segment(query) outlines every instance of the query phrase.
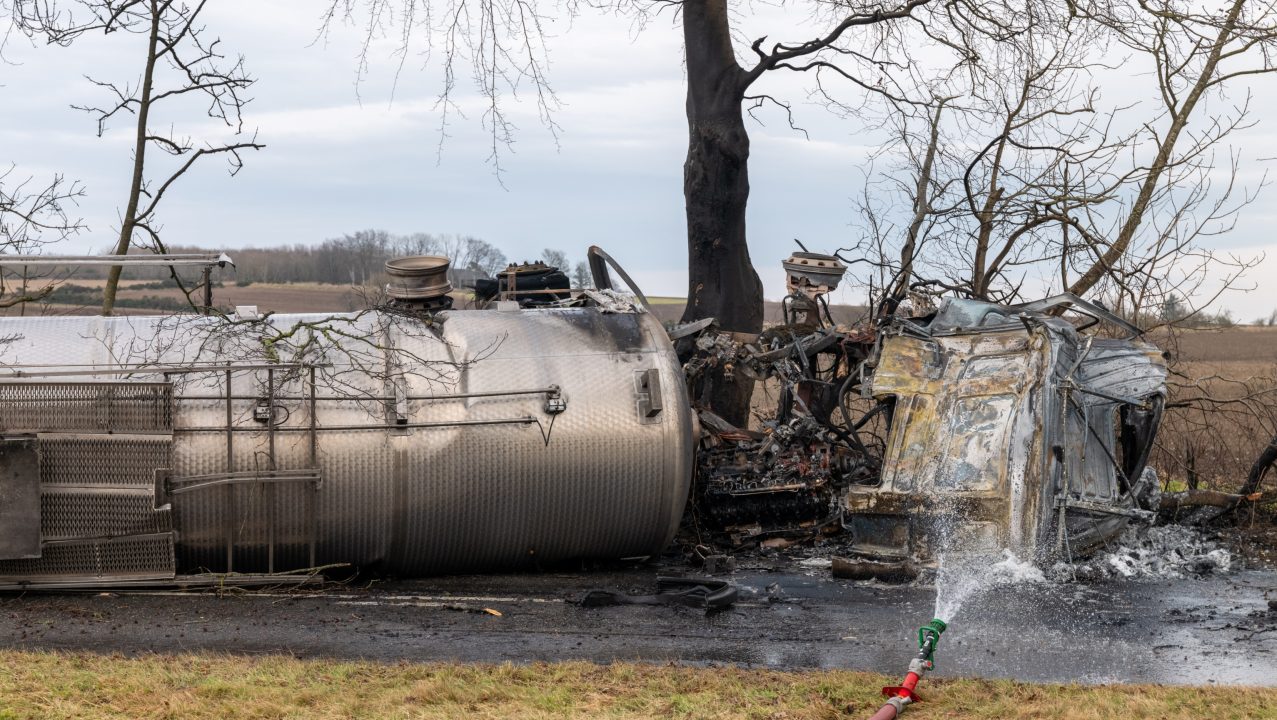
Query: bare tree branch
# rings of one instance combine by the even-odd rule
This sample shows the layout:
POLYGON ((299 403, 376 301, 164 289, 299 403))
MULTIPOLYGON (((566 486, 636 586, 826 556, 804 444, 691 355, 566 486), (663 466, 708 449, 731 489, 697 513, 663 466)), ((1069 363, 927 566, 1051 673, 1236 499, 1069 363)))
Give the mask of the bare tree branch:
MULTIPOLYGON (((146 37, 146 49, 139 86, 92 79, 93 83, 109 92, 113 102, 103 107, 82 106, 78 108, 94 115, 100 137, 109 123, 123 112, 134 116, 134 141, 131 175, 114 254, 125 255, 131 246, 163 247, 154 218, 159 204, 170 189, 199 159, 217 154, 228 157, 232 176, 242 167, 241 151, 262 149, 254 134, 245 140, 242 111, 250 99, 244 93, 255 83, 245 70, 242 56, 229 63, 219 48, 221 40, 206 41, 201 16, 208 0, 189 3, 182 0, 77 0, 61 5, 55 0, 14 0, 17 23, 29 34, 42 36, 52 43, 66 46, 86 34, 122 32, 146 37), (151 130, 152 117, 167 101, 197 95, 207 103, 206 116, 221 122, 231 132, 231 138, 207 141, 197 149, 191 141, 151 130), (148 149, 153 147, 180 161, 177 166, 161 172, 157 191, 150 192, 148 149), (147 240, 139 244, 139 233, 147 240)), ((112 315, 122 267, 113 266, 103 293, 103 315, 112 315)))

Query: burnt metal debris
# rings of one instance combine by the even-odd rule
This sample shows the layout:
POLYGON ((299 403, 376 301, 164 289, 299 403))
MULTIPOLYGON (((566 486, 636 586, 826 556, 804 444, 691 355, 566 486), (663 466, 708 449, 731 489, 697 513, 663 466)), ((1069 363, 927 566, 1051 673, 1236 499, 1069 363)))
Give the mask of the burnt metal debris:
POLYGON ((892 421, 880 481, 873 487, 849 487, 843 506, 854 554, 882 562, 926 561, 947 550, 982 551, 1004 548, 1040 562, 1086 555, 1117 535, 1131 519, 1151 521, 1150 493, 1158 484, 1146 464, 1164 403, 1166 367, 1159 349, 1130 338, 1139 331, 1103 309, 1066 294, 1039 302, 1013 307, 949 298, 924 323, 901 319, 885 330, 869 394, 879 402, 892 403, 892 421), (1127 336, 1107 339, 1078 329, 1103 324, 1127 336), (1067 309, 1086 319, 1079 326, 1053 312, 1067 309))
POLYGON ((1164 403, 1166 366, 1160 349, 1137 339, 1139 329, 1097 305, 1068 294, 1014 306, 950 297, 926 315, 891 314, 849 329, 834 327, 823 296, 836 285, 837 259, 803 252, 785 262, 791 294, 783 305, 787 321, 750 341, 712 332, 701 336, 684 364, 695 398, 706 391, 710 365, 754 378, 777 396, 776 409, 756 430, 735 427, 704 409, 693 504, 699 523, 727 544, 738 546, 785 537, 841 532, 847 550, 835 569, 844 577, 910 578, 944 552, 1007 549, 1040 562, 1084 556, 1119 534, 1129 522, 1154 519, 1158 484, 1147 462, 1164 403), (833 268, 814 281, 803 261, 833 268))
POLYGON ((873 332, 845 332, 834 328, 825 295, 836 287, 846 267, 834 257, 800 252, 785 262, 790 294, 781 305, 787 322, 762 333, 755 341, 743 343, 724 333, 708 332, 698 337, 684 369, 695 398, 709 395, 710 367, 722 368, 726 380, 741 374, 776 392, 776 410, 759 431, 737 428, 708 410, 701 410, 702 440, 698 456, 694 503, 708 525, 729 535, 735 544, 768 536, 812 536, 841 518, 839 495, 849 483, 870 482, 879 475, 881 454, 869 450, 847 403, 863 385, 865 367, 874 350, 873 332))
POLYGON ((946 541, 972 548, 1005 547, 1040 561, 1085 554, 1156 509, 1156 480, 1145 466, 1163 405, 1166 368, 1158 349, 1137 339, 1138 329, 1096 305, 1068 295, 1013 307, 950 297, 932 312, 890 312, 851 328, 835 325, 827 299, 847 269, 837 257, 801 251, 782 262, 789 280, 783 322, 751 338, 721 333, 708 320, 667 331, 656 321, 643 294, 610 255, 590 248, 595 290, 568 290, 559 271, 540 264, 512 266, 481 293, 482 310, 450 310, 446 257, 405 258, 388 263, 390 303, 362 313, 206 316, 0 319, 0 492, 14 501, 0 509, 0 586, 48 588, 246 582, 340 564, 404 575, 542 566, 564 559, 651 557, 670 545, 690 497, 691 556, 708 572, 731 567, 735 547, 772 547, 837 533, 846 551, 834 569, 843 576, 908 577, 934 561, 946 541), (753 428, 738 428, 701 406, 713 378, 752 380, 775 407, 753 428), (613 271, 630 293, 614 290, 613 271))

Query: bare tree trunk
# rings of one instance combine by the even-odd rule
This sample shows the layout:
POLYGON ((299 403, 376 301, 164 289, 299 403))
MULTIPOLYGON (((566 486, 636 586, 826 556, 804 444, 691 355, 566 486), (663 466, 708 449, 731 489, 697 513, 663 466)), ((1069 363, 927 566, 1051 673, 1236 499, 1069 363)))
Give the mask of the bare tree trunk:
MULTIPOLYGON (((763 286, 751 263, 746 236, 746 210, 749 193, 748 172, 749 140, 744 124, 742 101, 748 82, 745 72, 736 61, 730 35, 726 0, 687 0, 683 5, 683 23, 687 53, 689 145, 684 174, 689 260, 689 290, 684 322, 713 316, 724 331, 751 334, 761 332, 763 319, 763 286)), ((753 381, 739 378, 729 381, 715 373, 709 401, 714 411, 737 426, 746 424, 753 381)))
MULTIPOLYGON (((28 274, 29 270, 28 266, 23 266, 21 278, 21 296, 28 297, 29 278, 28 274)), ((19 304, 19 316, 25 316, 26 303, 19 304)))
POLYGON ((933 211, 930 194, 934 160, 939 144, 941 114, 949 98, 943 98, 939 102, 931 118, 928 144, 923 163, 918 174, 915 190, 913 213, 901 252, 901 268, 897 279, 889 289, 887 297, 902 300, 907 297, 913 275, 913 265, 918 249, 918 243, 924 224, 933 211))
MULTIPOLYGON (((145 158, 148 119, 151 103, 154 71, 156 62, 160 24, 160 12, 157 0, 150 0, 151 25, 148 42, 148 51, 140 100, 137 113, 133 174, 130 186, 128 204, 121 220, 120 234, 114 252, 117 256, 127 254, 133 235, 144 180, 145 158)), ((112 316, 122 267, 111 266, 104 289, 102 315, 112 316)))
MULTIPOLYGON (((1001 132, 992 146, 994 154, 991 162, 985 201, 978 211, 972 202, 971 208, 979 223, 971 274, 971 292, 974 297, 987 299, 992 281, 996 277, 997 265, 990 267, 989 252, 995 227, 995 221, 1004 190, 1000 185, 1007 148, 1013 126, 1024 107, 1028 91, 1027 87, 1020 95, 1018 104, 1007 116, 1001 132)), ((968 175, 979 160, 979 155, 968 168, 968 175)), ((969 182, 967 188, 970 194, 969 182)))
POLYGON ((1254 463, 1246 481, 1239 492, 1244 495, 1248 495, 1258 491, 1261 483, 1270 467, 1277 462, 1277 436, 1264 448, 1254 463))

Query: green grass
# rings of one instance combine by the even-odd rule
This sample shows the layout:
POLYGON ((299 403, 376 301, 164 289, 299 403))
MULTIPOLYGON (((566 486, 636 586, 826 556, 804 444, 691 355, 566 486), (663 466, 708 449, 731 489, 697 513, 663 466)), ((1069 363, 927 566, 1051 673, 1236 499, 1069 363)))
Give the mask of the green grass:
MULTIPOLYGON (((895 681, 879 675, 842 671, 785 672, 731 668, 696 668, 621 663, 605 666, 583 663, 536 664, 523 666, 305 661, 280 656, 248 657, 197 655, 123 657, 82 654, 0 652, 0 718, 172 718, 181 720, 255 718, 474 718, 480 720, 503 718, 674 718, 807 720, 868 717, 880 706, 879 687, 895 681)), ((1277 690, 1141 686, 1091 687, 927 678, 922 689, 927 701, 908 710, 910 718, 1244 718, 1277 717, 1277 690)))

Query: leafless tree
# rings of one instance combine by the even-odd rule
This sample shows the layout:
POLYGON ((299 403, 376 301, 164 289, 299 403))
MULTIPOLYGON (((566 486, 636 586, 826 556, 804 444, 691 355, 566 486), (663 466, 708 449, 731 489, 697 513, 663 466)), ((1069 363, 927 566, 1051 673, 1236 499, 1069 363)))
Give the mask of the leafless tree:
POLYGON ((1230 231, 1239 212, 1262 186, 1239 188, 1236 155, 1220 167, 1226 139, 1250 124, 1248 103, 1207 111, 1203 94, 1221 91, 1225 81, 1266 71, 1268 36, 1254 22, 1268 22, 1259 13, 1243 32, 1237 3, 1214 21, 1215 35, 1191 24, 1208 22, 1199 16, 1162 16, 1154 6, 1111 3, 1060 19, 1040 16, 1030 4, 1024 31, 981 47, 982 64, 915 82, 914 95, 943 96, 948 103, 942 119, 936 99, 917 106, 891 100, 885 106, 894 137, 884 152, 889 170, 862 204, 866 216, 864 250, 901 277, 890 293, 901 298, 903 286, 923 282, 971 297, 1009 302, 1021 299, 1022 292, 1092 292, 1123 314, 1146 319, 1170 297, 1187 298, 1191 307, 1177 319, 1190 318, 1240 279, 1256 259, 1230 257, 1205 249, 1204 238, 1230 231), (1125 74, 1147 63, 1158 79, 1151 113, 1138 97, 1124 96, 1104 107, 1098 80, 1115 77, 1117 62, 1125 74), (1253 68, 1220 74, 1214 56, 1253 68), (1156 27, 1155 39, 1139 45, 1141 21, 1156 27), (1118 38, 1121 56, 1105 49, 1111 39, 1118 38))
POLYGON ((1191 173, 1205 167, 1218 140, 1245 123, 1246 107, 1239 108, 1231 117, 1213 117, 1197 134, 1190 131, 1208 97, 1219 94, 1228 84, 1277 71, 1273 58, 1277 48, 1277 16, 1273 2, 1230 0, 1220 10, 1181 0, 1162 0, 1132 4, 1103 1, 1071 5, 1080 15, 1102 25, 1124 46, 1152 61, 1162 110, 1158 119, 1144 124, 1145 139, 1156 149, 1152 159, 1138 174, 1137 191, 1109 243, 1096 237, 1091 265, 1068 286, 1070 291, 1081 295, 1097 285, 1136 242, 1150 208, 1173 181, 1165 179, 1168 174, 1191 173), (1183 136, 1189 135, 1187 149, 1181 146, 1183 136))
POLYGON ((477 271, 487 276, 491 276, 506 267, 508 261, 503 252, 489 242, 470 236, 447 235, 439 238, 439 247, 441 252, 452 260, 452 267, 477 271))
POLYGON ((398 237, 393 240, 394 254, 400 256, 427 255, 439 253, 441 243, 438 237, 425 233, 415 233, 411 235, 398 237))
POLYGON ((862 250, 876 294, 895 301, 920 284, 965 296, 1008 302, 1065 290, 1094 297, 1146 327, 1171 356, 1170 400, 1155 460, 1167 477, 1256 492, 1272 453, 1261 455, 1248 479, 1236 461, 1270 448, 1277 386, 1268 370, 1227 373, 1180 360, 1178 325, 1199 324, 1225 289, 1244 287, 1244 275, 1260 258, 1231 256, 1210 249, 1210 238, 1232 231, 1239 213, 1267 183, 1264 178, 1242 187, 1240 157, 1228 142, 1253 124, 1246 84, 1272 71, 1274 8, 1232 1, 1213 15, 1185 2, 1076 4, 1064 25, 1037 24, 983 52, 981 65, 914 83, 911 95, 954 98, 948 102, 884 103, 892 140, 874 159, 888 171, 872 178, 865 196, 862 250), (1155 79, 1148 99, 1126 94, 1104 105, 1101 81, 1144 69, 1155 79))
MULTIPOLYGON (((36 182, 34 178, 17 175, 17 168, 12 165, 0 173, 0 254, 30 254, 39 252, 44 246, 59 242, 77 234, 84 229, 83 221, 68 212, 83 194, 82 186, 59 175, 42 182, 36 182)), ((33 276, 24 268, 15 278, 0 273, 0 308, 21 307, 24 313, 26 304, 45 298, 55 289, 56 283, 45 277, 38 287, 32 287, 33 276), (11 282, 17 285, 10 291, 6 285, 11 282)))
POLYGON ((548 248, 541 251, 541 259, 546 265, 559 268, 565 273, 570 273, 571 269, 571 264, 565 252, 558 250, 548 248))
POLYGON ((1080 209, 1103 199, 1102 191, 1078 182, 1078 175, 1096 176, 1106 172, 1125 145, 1108 131, 1112 116, 1100 118, 1094 106, 1096 91, 1085 82, 1096 61, 1087 58, 1095 52, 1093 37, 1031 7, 1020 33, 970 48, 984 58, 980 66, 909 79, 912 87, 901 93, 926 100, 906 103, 895 96, 885 96, 883 121, 890 138, 875 158, 885 170, 869 176, 861 207, 866 233, 862 249, 878 272, 876 285, 890 302, 897 302, 921 282, 937 289, 990 300, 1014 300, 1021 280, 1013 275, 1025 265, 1047 262, 1080 209))
POLYGON ((579 288, 593 288, 593 277, 588 265, 585 261, 580 261, 573 267, 571 275, 573 286, 579 288))
MULTIPOLYGON (((208 39, 201 15, 208 0, 67 0, 12 0, 18 28, 56 44, 67 45, 86 35, 121 33, 145 37, 145 53, 138 58, 142 69, 137 84, 89 78, 110 98, 105 105, 78 107, 96 118, 99 137, 119 116, 133 116, 135 133, 130 177, 114 254, 126 254, 132 245, 166 253, 157 216, 158 206, 175 183, 203 157, 226 156, 232 176, 242 168, 242 151, 262 149, 254 134, 245 133, 242 112, 249 99, 245 93, 255 81, 246 73, 243 57, 227 58, 218 39, 208 39), (188 136, 156 129, 159 110, 170 107, 178 110, 191 103, 203 104, 207 116, 227 127, 227 137, 199 142, 188 136), (173 159, 171 165, 151 177, 147 150, 157 150, 173 159)), ((121 270, 118 265, 110 270, 104 292, 103 315, 113 312, 121 270)), ((174 277, 190 299, 190 292, 174 272, 174 277)))

